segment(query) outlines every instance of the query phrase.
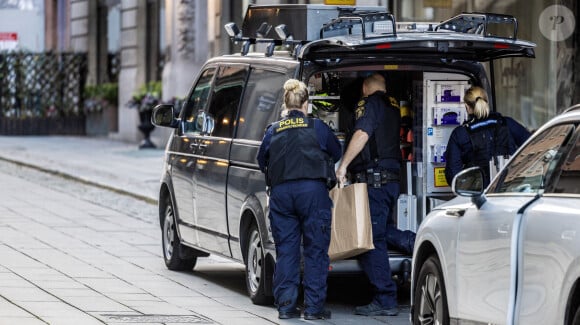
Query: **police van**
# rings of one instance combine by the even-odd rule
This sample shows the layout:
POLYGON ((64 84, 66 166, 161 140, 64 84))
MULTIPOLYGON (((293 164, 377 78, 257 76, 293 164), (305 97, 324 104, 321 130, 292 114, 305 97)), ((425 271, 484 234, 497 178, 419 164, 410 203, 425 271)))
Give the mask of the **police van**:
MULTIPOLYGON (((161 104, 154 110, 153 121, 157 126, 175 128, 166 146, 165 161, 159 195, 159 219, 162 231, 163 253, 166 265, 170 270, 192 270, 198 258, 214 254, 245 263, 248 294, 255 305, 272 303, 272 278, 275 260, 275 251, 268 220, 268 201, 264 176, 259 170, 256 158, 265 127, 282 116, 283 83, 290 78, 300 79, 308 85, 310 92, 309 110, 312 115, 325 121, 342 140, 351 131, 354 109, 361 95, 362 78, 373 72, 380 72, 385 78, 389 95, 397 98, 401 113, 401 194, 397 203, 396 223, 399 229, 415 231, 425 215, 434 207, 454 196, 444 177, 445 162, 443 154, 451 131, 466 119, 462 93, 471 85, 480 85, 489 91, 491 108, 495 111, 493 81, 485 70, 493 71, 493 60, 512 57, 534 57, 535 44, 517 39, 517 19, 508 15, 465 13, 436 24, 400 23, 382 7, 361 7, 314 5, 251 5, 240 28, 232 23, 225 25, 229 37, 240 46, 239 53, 212 58, 201 69, 182 107, 161 104)), ((390 249, 390 262, 393 275, 403 282, 409 280, 411 255, 390 249)), ((360 270, 355 259, 331 262, 331 272, 350 272, 360 270)))

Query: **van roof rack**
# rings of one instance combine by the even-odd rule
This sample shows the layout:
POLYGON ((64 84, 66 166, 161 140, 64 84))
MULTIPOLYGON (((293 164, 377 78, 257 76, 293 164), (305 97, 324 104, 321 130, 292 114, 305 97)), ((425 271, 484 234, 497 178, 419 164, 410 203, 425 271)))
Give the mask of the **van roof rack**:
POLYGON ((231 40, 235 43, 242 42, 241 54, 245 56, 249 51, 250 45, 259 44, 266 44, 265 56, 271 56, 275 53, 276 47, 285 46, 293 57, 297 57, 303 45, 313 41, 336 36, 359 35, 363 40, 388 37, 397 37, 397 32, 439 32, 448 31, 475 35, 483 37, 495 37, 513 40, 517 38, 517 19, 510 15, 483 13, 463 13, 440 23, 397 23, 393 14, 386 12, 385 8, 379 7, 366 7, 315 5, 250 5, 243 22, 243 30, 239 29, 235 23, 229 23, 224 26, 231 40), (505 26, 512 26, 506 33, 505 26), (506 35, 497 35, 501 31, 506 35))
POLYGON ((233 23, 229 23, 224 26, 233 43, 242 43, 241 55, 247 55, 251 44, 267 44, 265 55, 272 56, 277 46, 286 46, 295 57, 301 46, 311 41, 320 39, 325 32, 337 35, 344 35, 344 30, 348 28, 348 34, 352 33, 352 29, 357 23, 362 25, 362 33, 366 38, 366 30, 364 24, 387 20, 391 22, 391 30, 394 31, 394 17, 389 14, 390 18, 386 16, 385 8, 373 6, 356 7, 352 6, 339 6, 306 4, 290 5, 285 4, 281 5, 249 5, 241 30, 233 23), (339 33, 331 33, 331 31, 339 31, 339 33))
POLYGON ((479 35, 485 37, 496 37, 508 39, 517 39, 517 19, 510 15, 483 13, 479 13, 463 13, 442 22, 435 27, 435 31, 440 30, 445 30, 463 33, 479 35), (493 34, 490 28, 491 25, 511 25, 513 28, 510 35, 505 36, 493 34))
POLYGON ((352 12, 347 15, 336 18, 327 23, 323 24, 320 30, 320 39, 324 38, 324 33, 326 32, 347 29, 349 34, 352 34, 353 27, 360 24, 363 41, 364 40, 371 38, 390 36, 396 36, 396 24, 394 16, 390 13, 384 12, 364 12, 358 13, 352 12), (385 29, 382 34, 371 36, 367 36, 366 29, 366 24, 374 24, 370 26, 376 29, 372 31, 377 32, 375 23, 385 21, 390 23, 390 25, 384 27, 385 29))

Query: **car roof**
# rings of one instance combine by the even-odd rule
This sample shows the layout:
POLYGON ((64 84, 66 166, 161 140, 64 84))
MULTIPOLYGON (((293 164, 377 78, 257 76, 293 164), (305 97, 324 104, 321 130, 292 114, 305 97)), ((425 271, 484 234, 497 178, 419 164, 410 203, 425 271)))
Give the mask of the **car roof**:
POLYGON ((561 113, 552 118, 541 126, 534 134, 538 134, 546 129, 553 127, 555 125, 566 123, 580 123, 580 104, 576 104, 566 109, 561 113))
POLYGON ((266 56, 266 54, 259 52, 251 52, 246 55, 236 54, 229 54, 211 58, 207 62, 207 64, 239 64, 262 65, 266 65, 274 68, 278 68, 288 70, 294 70, 298 64, 298 62, 294 57, 289 56, 287 52, 281 52, 271 56, 266 56))

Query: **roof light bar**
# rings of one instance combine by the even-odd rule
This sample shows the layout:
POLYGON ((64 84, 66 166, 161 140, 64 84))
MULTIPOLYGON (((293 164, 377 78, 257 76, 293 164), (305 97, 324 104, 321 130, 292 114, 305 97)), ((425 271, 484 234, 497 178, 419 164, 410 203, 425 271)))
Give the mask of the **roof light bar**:
POLYGON ((284 40, 288 40, 288 39, 292 40, 293 37, 292 36, 286 24, 281 24, 275 27, 275 31, 280 39, 284 40))
POLYGON ((241 30, 239 28, 234 22, 232 22, 225 24, 224 27, 229 37, 233 39, 240 39, 242 36, 241 30))
POLYGON ((272 25, 271 25, 266 22, 262 22, 262 23, 256 32, 256 37, 259 38, 266 38, 266 37, 269 33, 272 27, 272 25))

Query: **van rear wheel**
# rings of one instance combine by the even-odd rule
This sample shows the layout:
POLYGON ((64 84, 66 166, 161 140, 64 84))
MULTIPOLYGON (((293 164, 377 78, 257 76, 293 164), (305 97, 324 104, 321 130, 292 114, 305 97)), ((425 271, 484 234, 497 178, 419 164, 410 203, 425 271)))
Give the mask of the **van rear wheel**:
POLYGON ((266 290, 265 288, 267 276, 266 277, 267 268, 265 264, 266 262, 262 241, 257 226, 253 223, 249 228, 246 247, 246 260, 245 264, 246 278, 246 282, 248 293, 253 303, 257 305, 271 305, 273 302, 273 297, 266 294, 266 290))

